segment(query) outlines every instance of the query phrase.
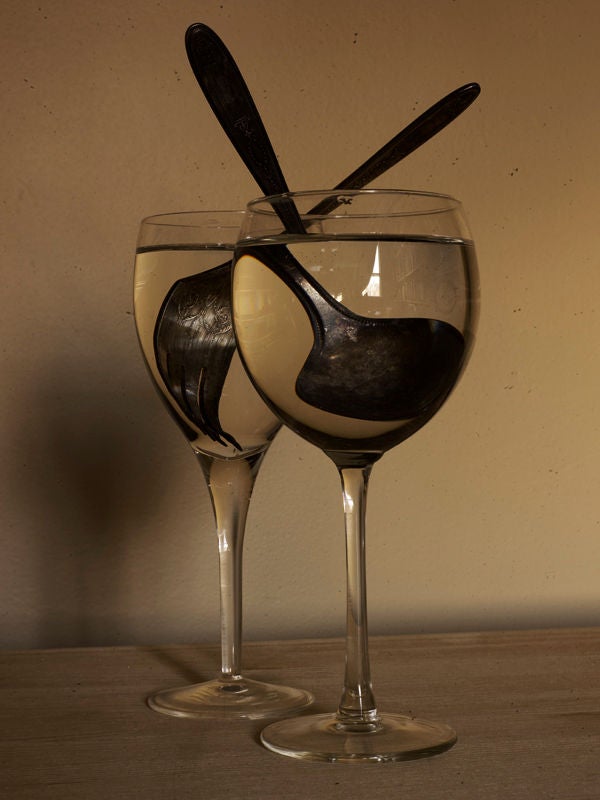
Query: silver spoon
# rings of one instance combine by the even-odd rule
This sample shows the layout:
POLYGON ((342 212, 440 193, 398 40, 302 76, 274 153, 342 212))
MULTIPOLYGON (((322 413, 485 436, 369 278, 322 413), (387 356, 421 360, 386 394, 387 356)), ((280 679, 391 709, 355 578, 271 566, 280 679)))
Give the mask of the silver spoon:
MULTIPOLYGON (((462 361, 464 346, 461 335, 446 323, 429 319, 377 320, 356 315, 332 298, 282 246, 265 253, 265 264, 283 279, 306 308, 314 334, 314 345, 297 379, 296 392, 308 403, 345 416, 382 420, 417 416, 432 406, 436 398, 445 396, 462 361), (356 374, 361 374, 370 392, 360 398, 348 391, 356 374), (372 358, 375 351, 385 354, 387 368, 383 371, 372 358)), ((271 143, 247 86, 232 56, 220 38, 206 25, 198 23, 188 27, 185 40, 188 57, 196 78, 222 127, 261 189, 267 195, 286 193, 288 188, 271 143)), ((361 188, 431 138, 470 105, 480 92, 478 84, 470 82, 440 100, 399 133, 335 188, 342 190, 361 188)), ((274 207, 288 233, 304 233, 304 226, 291 198, 284 196, 274 207)), ((156 343, 168 352, 169 309, 174 303, 167 301, 162 320, 162 336, 157 336, 156 343)), ((335 199, 318 205, 308 213, 328 214, 339 205, 335 199)))
MULTIPOLYGON (((195 23, 186 30, 185 42, 188 58, 195 76, 220 124, 248 169, 265 195, 288 193, 288 188, 273 148, 247 85, 227 47, 212 29, 201 23, 195 23)), ((439 132, 464 111, 481 92, 478 83, 468 83, 454 90, 425 111, 334 188, 342 190, 362 188, 407 156, 439 132)), ((292 200, 283 204, 277 210, 288 232, 305 232, 292 200)), ((329 213, 337 207, 332 201, 315 207, 310 213, 329 213)))

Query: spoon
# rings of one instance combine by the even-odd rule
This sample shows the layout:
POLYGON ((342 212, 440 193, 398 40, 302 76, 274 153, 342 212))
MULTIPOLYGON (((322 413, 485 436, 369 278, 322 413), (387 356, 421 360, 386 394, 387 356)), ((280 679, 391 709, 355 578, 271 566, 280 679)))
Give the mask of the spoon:
MULTIPOLYGON (((289 191, 273 148, 248 88, 229 50, 213 30, 201 23, 195 23, 186 30, 185 41, 188 58, 195 76, 215 115, 237 152, 265 195, 283 194, 289 191)), ((464 111, 481 92, 478 83, 468 83, 451 92, 425 111, 334 188, 342 190, 362 188, 407 156, 439 132, 464 111)), ((293 233, 304 232, 303 225, 292 201, 288 198, 277 210, 287 231, 293 233)), ((330 213, 338 204, 329 202, 320 204, 308 213, 330 213)))
MULTIPOLYGON (((376 319, 358 316, 333 299, 290 254, 286 247, 272 248, 266 264, 285 281, 306 309, 314 333, 314 345, 298 377, 295 391, 307 403, 344 416, 382 420, 413 417, 425 413, 437 397, 445 396, 462 361, 464 343, 459 333, 442 321, 422 319, 376 319), (364 376, 367 392, 360 398, 348 390, 358 372, 364 376), (380 362, 382 352, 386 365, 380 362)), ((194 73, 220 124, 265 195, 289 192, 274 151, 246 83, 226 46, 208 26, 198 23, 188 27, 185 40, 188 57, 194 73)), ((195 277, 176 283, 164 305, 155 330, 155 345, 163 379, 194 421, 216 439, 229 438, 218 423, 218 400, 234 346, 232 332, 228 345, 223 337, 220 375, 209 378, 202 365, 211 343, 194 349, 200 368, 195 370, 189 350, 183 362, 176 364, 173 355, 181 336, 178 308, 195 277), (203 387, 197 381, 199 373, 203 375, 203 387), (188 404, 195 397, 193 410, 188 404)), ((418 117, 337 186, 340 190, 363 187, 429 139, 465 110, 479 94, 480 86, 471 82, 449 94, 418 117)), ((288 233, 304 233, 304 226, 291 198, 283 198, 275 208, 288 233)), ((340 204, 335 200, 319 204, 309 213, 328 214, 340 204)))
POLYGON ((270 246, 260 248, 248 247, 249 255, 259 258, 262 264, 277 274, 293 292, 308 314, 313 334, 313 344, 296 380, 296 393, 302 400, 319 409, 351 418, 384 421, 419 418, 434 412, 449 393, 459 374, 465 350, 464 337, 455 327, 442 321, 425 318, 383 318, 362 316, 353 312, 333 297, 301 266, 285 246, 270 246))
MULTIPOLYGON (((275 153, 251 94, 229 50, 213 30, 202 23, 195 23, 186 30, 185 45, 191 67, 214 113, 239 155, 265 195, 274 195, 288 192, 288 188, 275 153)), ((290 200, 279 205, 278 212, 287 232, 304 233, 303 224, 293 202, 290 200)))

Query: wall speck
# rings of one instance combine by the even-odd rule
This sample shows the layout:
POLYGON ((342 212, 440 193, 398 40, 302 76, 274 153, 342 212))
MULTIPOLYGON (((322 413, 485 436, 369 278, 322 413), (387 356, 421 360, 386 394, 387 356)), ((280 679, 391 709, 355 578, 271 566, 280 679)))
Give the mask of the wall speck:
POLYGON ((356 44, 358 39, 358 32, 356 32, 354 33, 353 44, 356 44))

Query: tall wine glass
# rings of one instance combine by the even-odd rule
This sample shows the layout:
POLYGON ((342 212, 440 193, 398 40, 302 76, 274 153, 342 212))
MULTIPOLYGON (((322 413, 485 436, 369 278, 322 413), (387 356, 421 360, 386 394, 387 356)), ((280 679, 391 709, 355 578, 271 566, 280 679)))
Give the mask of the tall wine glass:
POLYGON ((171 415, 185 435, 201 467, 210 493, 218 536, 221 613, 221 675, 207 682, 162 691, 147 699, 152 709, 174 716, 192 717, 212 715, 234 717, 262 718, 299 711, 312 702, 312 695, 302 690, 259 682, 243 677, 240 670, 242 617, 242 554, 245 525, 251 494, 261 463, 280 424, 256 393, 240 363, 233 333, 230 302, 231 261, 243 211, 206 211, 159 215, 144 219, 140 226, 135 263, 134 294, 135 319, 140 344, 149 372, 171 415))
POLYGON ((364 190, 347 192, 304 192, 259 199, 249 204, 234 258, 233 293, 234 324, 240 356, 257 390, 285 425, 324 451, 336 465, 341 478, 346 529, 347 563, 347 606, 346 665, 344 687, 337 713, 310 715, 269 724, 260 737, 268 749, 296 758, 334 761, 396 761, 432 755, 453 746, 457 735, 446 725, 378 711, 371 686, 368 648, 365 561, 365 513, 367 485, 372 466, 385 452, 417 431, 440 409, 459 377, 473 344, 478 304, 478 281, 474 249, 459 202, 447 196, 407 191, 364 190), (297 231, 284 231, 277 212, 294 203, 302 221, 297 231), (318 209, 334 209, 328 216, 318 209))

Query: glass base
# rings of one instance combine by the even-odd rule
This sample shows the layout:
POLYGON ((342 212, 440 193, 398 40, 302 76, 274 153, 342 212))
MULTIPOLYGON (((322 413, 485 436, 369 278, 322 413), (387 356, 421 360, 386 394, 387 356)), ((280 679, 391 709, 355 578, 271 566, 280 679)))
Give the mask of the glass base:
POLYGON ((318 714, 272 723, 261 732, 261 741, 267 749, 280 754, 299 759, 333 762, 379 762, 411 760, 431 756, 449 749, 457 740, 455 732, 445 725, 395 714, 380 714, 376 723, 362 725, 362 730, 351 730, 351 726, 340 721, 336 714, 318 714))
POLYGON ((193 718, 205 718, 210 717, 260 719, 298 713, 312 704, 314 698, 310 693, 303 690, 256 681, 239 676, 234 677, 221 677, 205 682, 161 691, 149 697, 146 701, 152 710, 171 716, 193 718))

